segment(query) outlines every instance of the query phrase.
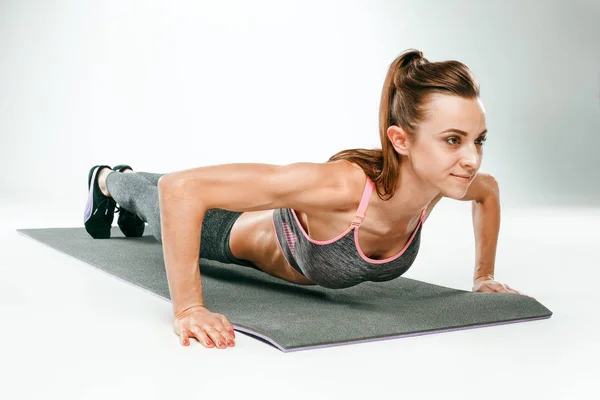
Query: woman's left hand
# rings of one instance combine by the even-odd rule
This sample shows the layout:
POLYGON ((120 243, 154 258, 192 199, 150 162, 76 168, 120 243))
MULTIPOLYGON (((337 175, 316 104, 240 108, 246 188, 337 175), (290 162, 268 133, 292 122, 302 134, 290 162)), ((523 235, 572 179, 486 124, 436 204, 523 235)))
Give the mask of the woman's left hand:
MULTIPOLYGON (((517 290, 513 289, 507 285, 494 280, 484 280, 476 282, 473 286, 472 292, 505 292, 514 293, 518 294, 525 295, 525 294, 517 290)), ((527 296, 535 299, 535 298, 531 296, 527 296)))

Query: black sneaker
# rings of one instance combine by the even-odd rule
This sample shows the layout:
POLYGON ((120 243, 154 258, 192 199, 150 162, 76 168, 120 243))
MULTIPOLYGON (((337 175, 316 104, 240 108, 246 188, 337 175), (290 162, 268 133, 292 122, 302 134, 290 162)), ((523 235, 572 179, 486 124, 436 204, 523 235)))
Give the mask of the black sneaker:
MULTIPOLYGON (((118 221, 118 225, 121 230, 126 237, 140 237, 143 235, 145 227, 145 222, 133 213, 119 207, 118 206, 115 212, 119 214, 118 221)), ((121 172, 126 169, 134 170, 128 165, 118 165, 112 168, 115 171, 121 172)))
POLYGON ((106 196, 102 193, 98 184, 98 174, 101 169, 110 167, 106 165, 96 165, 90 169, 88 177, 88 200, 84 212, 84 223, 86 231, 95 239, 105 239, 110 238, 111 232, 111 227, 114 217, 114 209, 117 203, 110 197, 106 196))

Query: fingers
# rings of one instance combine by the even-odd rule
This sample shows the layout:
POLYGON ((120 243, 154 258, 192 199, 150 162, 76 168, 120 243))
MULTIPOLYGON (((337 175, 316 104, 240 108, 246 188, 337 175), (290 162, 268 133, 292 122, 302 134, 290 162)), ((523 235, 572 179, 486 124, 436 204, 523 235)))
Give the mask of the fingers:
POLYGON ((206 332, 214 342, 218 348, 234 347, 235 345, 233 335, 225 330, 221 325, 217 328, 212 326, 208 326, 204 328, 206 332))
POLYGON ((195 337, 204 347, 211 348, 215 346, 221 349, 229 347, 235 347, 235 337, 233 330, 229 331, 221 324, 217 324, 215 327, 207 324, 200 326, 196 324, 191 326, 190 328, 181 328, 179 333, 182 345, 187 346, 190 344, 190 338, 195 337))
POLYGON ((190 343, 190 338, 194 337, 205 347, 210 348, 214 346, 221 349, 235 346, 235 334, 233 330, 233 326, 224 315, 211 312, 205 309, 190 312, 188 315, 180 316, 175 318, 174 327, 175 331, 180 337, 181 344, 187 347, 190 343))
POLYGON ((511 288, 507 285, 502 283, 497 283, 496 287, 496 291, 499 292, 505 292, 521 294, 520 292, 511 288))
POLYGON ((221 315, 221 319, 224 329, 232 336, 228 337, 232 340, 236 339, 235 338, 235 334, 233 325, 230 323, 224 315, 221 315))
POLYGON ((511 286, 505 285, 504 286, 511 292, 516 293, 518 294, 527 296, 533 298, 535 301, 536 299, 534 297, 526 295, 526 294, 510 287, 511 286))
POLYGON ((492 283, 484 285, 483 288, 490 289, 488 290, 479 289, 479 291, 484 292, 490 291, 488 292, 504 293, 508 292, 527 296, 532 298, 532 299, 536 300, 534 297, 526 295, 526 294, 510 287, 509 285, 503 284, 499 282, 492 282, 492 283))
POLYGON ((229 331, 233 331, 234 329, 233 325, 230 323, 224 315, 220 315, 221 321, 224 328, 229 331))
POLYGON ((524 293, 521 292, 508 286, 509 285, 505 285, 505 286, 510 292, 523 295, 524 293))
POLYGON ((192 331, 197 340, 205 347, 210 348, 214 346, 214 343, 204 330, 197 326, 192 327, 192 331))
POLYGON ((180 336, 181 344, 184 346, 188 346, 189 344, 189 337, 190 335, 188 330, 184 329, 182 329, 179 334, 180 336))

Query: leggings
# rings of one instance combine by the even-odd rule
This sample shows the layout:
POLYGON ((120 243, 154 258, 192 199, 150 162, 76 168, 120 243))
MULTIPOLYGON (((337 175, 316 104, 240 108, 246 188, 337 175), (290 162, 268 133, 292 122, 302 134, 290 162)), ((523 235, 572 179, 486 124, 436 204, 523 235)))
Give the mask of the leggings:
MULTIPOLYGON (((157 184, 159 179, 163 174, 145 172, 125 173, 114 171, 108 174, 106 184, 108 191, 119 207, 134 214, 147 223, 153 237, 162 244, 159 201, 157 184)), ((230 233, 235 222, 242 213, 217 208, 207 209, 203 219, 200 241, 200 257, 225 263, 243 265, 260 270, 255 264, 250 261, 236 258, 232 253, 229 245, 230 233)))

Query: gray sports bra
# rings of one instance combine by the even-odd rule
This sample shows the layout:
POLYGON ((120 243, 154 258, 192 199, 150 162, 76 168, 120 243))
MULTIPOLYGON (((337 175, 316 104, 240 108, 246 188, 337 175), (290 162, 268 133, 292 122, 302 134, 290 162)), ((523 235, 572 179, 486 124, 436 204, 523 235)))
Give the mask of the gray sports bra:
POLYGON ((350 287, 366 281, 382 282, 391 280, 400 276, 408 270, 416 258, 420 245, 420 235, 426 208, 422 211, 419 223, 413 232, 406 246, 394 256, 381 260, 370 259, 363 253, 358 244, 358 230, 367 208, 374 185, 371 179, 367 177, 363 194, 358 210, 350 226, 343 232, 331 239, 324 241, 315 240, 309 237, 300 223, 295 210, 287 208, 275 209, 273 213, 273 221, 279 245, 286 259, 293 268, 316 284, 324 287, 337 289, 350 287), (354 234, 350 233, 354 228, 354 234))

